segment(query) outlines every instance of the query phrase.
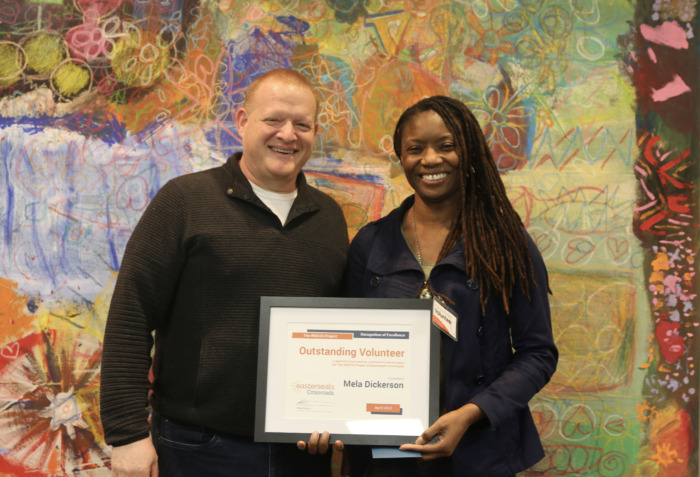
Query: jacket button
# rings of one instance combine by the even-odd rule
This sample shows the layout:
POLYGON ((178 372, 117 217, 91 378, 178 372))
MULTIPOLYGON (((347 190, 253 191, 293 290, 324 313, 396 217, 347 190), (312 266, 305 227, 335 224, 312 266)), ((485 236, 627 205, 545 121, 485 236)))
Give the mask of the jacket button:
POLYGON ((474 379, 474 383, 477 385, 481 385, 484 384, 485 380, 485 378, 483 375, 479 375, 474 379))
POLYGON ((470 289, 475 290, 479 288, 479 284, 478 280, 472 280, 471 278, 467 280, 467 285, 470 289))
POLYGON ((480 339, 481 338, 484 336, 484 330, 483 326, 479 326, 478 330, 477 331, 477 335, 480 339))
POLYGON ((226 193, 228 194, 226 195, 232 196, 234 191, 233 190, 232 188, 229 188, 226 193))
POLYGON ((379 286, 380 280, 378 276, 372 276, 370 280, 370 285, 372 288, 376 288, 379 286))

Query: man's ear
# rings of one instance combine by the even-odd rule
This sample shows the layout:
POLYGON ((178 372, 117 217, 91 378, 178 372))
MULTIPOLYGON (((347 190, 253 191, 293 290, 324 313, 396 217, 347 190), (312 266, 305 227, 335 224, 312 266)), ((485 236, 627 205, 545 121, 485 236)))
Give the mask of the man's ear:
POLYGON ((248 116, 244 106, 237 111, 236 116, 236 124, 239 135, 242 135, 244 131, 248 121, 248 116))

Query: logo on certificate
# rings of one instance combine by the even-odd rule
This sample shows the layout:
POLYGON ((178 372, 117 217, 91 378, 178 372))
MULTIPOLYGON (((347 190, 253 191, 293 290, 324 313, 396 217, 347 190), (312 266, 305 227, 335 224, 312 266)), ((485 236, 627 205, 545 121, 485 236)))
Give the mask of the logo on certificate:
POLYGON ((302 393, 310 395, 334 395, 335 384, 329 383, 306 383, 301 381, 297 381, 292 384, 292 390, 297 393, 302 393))

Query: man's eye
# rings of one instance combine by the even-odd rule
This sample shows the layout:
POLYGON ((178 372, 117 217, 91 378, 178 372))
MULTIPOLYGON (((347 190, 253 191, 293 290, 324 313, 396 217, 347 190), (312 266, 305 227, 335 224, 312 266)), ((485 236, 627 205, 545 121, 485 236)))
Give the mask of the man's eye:
POLYGON ((276 124, 280 122, 280 120, 276 118, 267 118, 263 121, 269 124, 276 124))
POLYGON ((297 123, 296 127, 300 130, 304 131, 308 131, 311 130, 311 126, 309 124, 303 123, 297 123))

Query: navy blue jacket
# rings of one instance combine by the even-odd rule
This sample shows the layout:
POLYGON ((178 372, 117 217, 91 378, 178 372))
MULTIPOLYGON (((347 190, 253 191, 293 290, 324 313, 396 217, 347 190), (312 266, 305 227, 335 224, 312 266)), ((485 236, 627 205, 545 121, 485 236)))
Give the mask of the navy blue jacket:
MULTIPOLYGON (((553 340, 548 299, 548 278, 546 269, 538 249, 528 235, 528 242, 533 264, 535 283, 530 285, 530 301, 516 284, 509 304, 510 314, 506 314, 501 298, 492 292, 483 316, 479 299, 479 284, 466 277, 463 249, 461 241, 433 269, 429 278, 431 288, 454 301, 453 309, 458 315, 458 342, 442 334, 444 354, 444 387, 442 391, 448 412, 471 402, 480 407, 488 418, 468 429, 452 456, 455 475, 468 476, 491 476, 510 475, 531 467, 545 455, 527 403, 549 380, 556 368, 558 352, 553 340)), ((387 216, 363 227, 352 241, 348 258, 348 290, 351 297, 416 297, 424 281, 424 274, 401 232, 401 220, 415 200, 410 197, 387 216)))

